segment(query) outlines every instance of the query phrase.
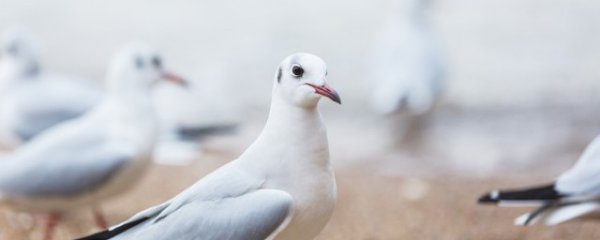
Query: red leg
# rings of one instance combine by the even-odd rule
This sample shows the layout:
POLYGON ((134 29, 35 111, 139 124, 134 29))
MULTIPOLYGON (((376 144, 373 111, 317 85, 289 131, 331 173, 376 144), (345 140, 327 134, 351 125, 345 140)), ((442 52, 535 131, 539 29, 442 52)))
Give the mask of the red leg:
POLYGON ((108 225, 106 220, 100 208, 96 207, 94 208, 92 208, 92 210, 94 218, 96 224, 99 228, 104 230, 108 228, 108 225))
POLYGON ((47 213, 45 217, 45 221, 44 238, 42 239, 47 240, 52 240, 55 227, 59 219, 59 215, 56 213, 47 213))

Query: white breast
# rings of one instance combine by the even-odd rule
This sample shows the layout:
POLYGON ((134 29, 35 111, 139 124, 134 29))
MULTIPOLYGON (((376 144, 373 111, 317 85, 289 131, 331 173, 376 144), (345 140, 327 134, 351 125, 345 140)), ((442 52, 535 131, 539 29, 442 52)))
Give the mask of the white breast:
POLYGON ((332 171, 331 171, 312 176, 310 179, 297 179, 302 184, 295 184, 288 186, 282 186, 283 190, 291 194, 294 199, 294 211, 291 222, 281 233, 276 236, 276 239, 312 239, 321 232, 331 217, 335 206, 336 198, 336 187, 335 178, 332 171))

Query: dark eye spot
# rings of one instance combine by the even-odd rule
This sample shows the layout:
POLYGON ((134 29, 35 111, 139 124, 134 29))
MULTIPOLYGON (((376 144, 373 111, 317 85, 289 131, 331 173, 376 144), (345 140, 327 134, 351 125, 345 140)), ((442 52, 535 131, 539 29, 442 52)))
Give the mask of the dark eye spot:
POLYGON ((160 58, 157 56, 156 56, 152 58, 152 63, 155 68, 162 68, 162 62, 161 58, 160 58))
POLYGON ((297 65, 294 65, 292 68, 292 75, 296 77, 302 77, 303 73, 304 75, 304 70, 301 66, 297 65))
POLYGON ((280 82, 281 82, 282 72, 281 66, 280 68, 279 66, 277 73, 277 81, 280 82))
POLYGON ((136 67, 139 69, 143 68, 144 66, 144 62, 142 58, 140 57, 136 57, 135 62, 136 67))

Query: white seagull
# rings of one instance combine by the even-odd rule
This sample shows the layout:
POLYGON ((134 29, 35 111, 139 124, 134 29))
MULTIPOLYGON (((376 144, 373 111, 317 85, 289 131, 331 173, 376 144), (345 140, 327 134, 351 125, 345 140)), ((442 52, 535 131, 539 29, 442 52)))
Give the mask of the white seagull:
POLYGON ((394 0, 393 13, 390 20, 382 29, 381 35, 375 46, 371 68, 372 72, 370 79, 376 79, 375 86, 371 101, 373 109, 378 113, 384 115, 399 113, 414 115, 419 115, 430 111, 440 95, 442 88, 443 68, 437 42, 431 29, 427 16, 427 0, 394 0))
POLYGON ((534 211, 521 216, 514 221, 515 225, 530 225, 535 223, 541 221, 547 225, 555 225, 593 212, 600 211, 600 136, 598 136, 586 149, 578 161, 572 168, 560 175, 556 181, 550 184, 517 190, 501 191, 496 190, 484 195, 479 199, 479 203, 492 204, 496 204, 500 206, 531 207, 539 207, 534 211))
POLYGON ((25 31, 16 27, 5 32, 0 45, 0 117, 0 137, 5 145, 14 147, 33 138, 42 132, 62 122, 79 117, 92 108, 101 100, 101 91, 87 84, 83 80, 49 74, 44 72, 40 62, 36 45, 25 31))
POLYGON ((122 192, 130 187, 142 174, 149 163, 149 159, 156 139, 157 122, 151 98, 151 88, 161 79, 183 83, 182 79, 164 70, 159 55, 147 45, 139 45, 127 49, 117 55, 110 66, 108 77, 107 95, 101 104, 80 118, 66 122, 47 131, 15 151, 12 155, 0 162, 0 201, 17 209, 48 215, 44 239, 51 239, 53 228, 61 212, 79 207, 92 206, 99 227, 105 225, 105 221, 96 207, 105 199, 122 192))
POLYGON ((219 168, 167 202, 150 208, 137 214, 128 220, 103 232, 82 238, 87 240, 96 239, 202 239, 206 240, 245 239, 312 239, 321 231, 328 221, 333 211, 336 199, 336 186, 334 174, 329 159, 328 143, 325 126, 317 107, 320 97, 324 96, 340 104, 339 95, 326 83, 327 72, 325 63, 319 57, 304 53, 298 53, 288 57, 279 65, 273 85, 271 108, 265 128, 256 141, 237 159, 219 168))

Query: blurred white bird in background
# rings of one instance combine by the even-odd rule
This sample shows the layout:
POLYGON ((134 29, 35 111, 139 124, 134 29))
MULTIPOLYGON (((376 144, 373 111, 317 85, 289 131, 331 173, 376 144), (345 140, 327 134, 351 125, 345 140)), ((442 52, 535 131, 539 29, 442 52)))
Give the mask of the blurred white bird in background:
POLYGON ((107 94, 101 103, 91 111, 80 118, 65 122, 47 131, 15 151, 11 156, 0 162, 0 201, 15 208, 36 213, 46 213, 47 217, 44 239, 50 239, 60 212, 80 207, 93 207, 98 226, 105 227, 105 222, 97 207, 103 200, 126 190, 139 179, 148 164, 157 136, 157 119, 152 99, 151 89, 161 78, 183 84, 182 79, 168 72, 163 68, 161 57, 147 45, 140 45, 131 47, 119 53, 110 65, 107 80, 107 94))
POLYGON ((428 12, 429 0, 394 0, 389 19, 385 22, 381 30, 380 35, 374 46, 369 81, 373 81, 374 89, 371 100, 372 108, 378 113, 385 116, 394 115, 394 124, 399 126, 394 126, 398 131, 394 133, 400 142, 409 138, 417 138, 429 117, 429 114, 438 100, 443 88, 443 77, 444 67, 442 61, 437 39, 432 31, 428 12))
POLYGON ((184 89, 168 84, 161 84, 156 88, 154 97, 161 125, 160 139, 154 151, 154 159, 158 164, 181 165, 189 164, 192 160, 197 159, 202 152, 202 141, 212 136, 234 133, 237 127, 231 109, 224 105, 223 99, 218 99, 222 91, 215 89, 215 82, 222 80, 221 71, 214 66, 210 66, 205 70, 206 76, 212 84, 204 84, 188 79, 188 87, 184 89), (220 105, 217 106, 214 101, 218 101, 220 105))
POLYGON ((394 0, 394 12, 382 29, 381 36, 375 46, 371 79, 375 81, 376 88, 372 100, 372 106, 379 114, 391 114, 397 112, 405 112, 416 115, 425 113, 433 107, 442 89, 443 67, 437 40, 432 31, 427 14, 428 0, 394 0))
POLYGON ((554 225, 594 212, 600 211, 600 136, 598 136, 587 148, 576 164, 572 168, 560 175, 556 181, 550 184, 517 190, 496 191, 486 194, 479 199, 479 203, 492 204, 496 204, 502 207, 539 207, 534 211, 521 216, 515 220, 515 225, 530 225, 540 221, 544 222, 547 225, 554 225))
POLYGON ((25 30, 16 27, 6 31, 2 38, 0 48, 0 141, 9 147, 15 147, 22 143, 30 140, 44 131, 60 123, 80 116, 89 110, 100 101, 102 92, 98 89, 80 79, 50 74, 45 71, 41 65, 37 46, 25 30))
POLYGON ((82 238, 87 240, 98 239, 247 239, 312 239, 321 231, 328 221, 333 211, 336 199, 336 187, 334 174, 329 159, 328 143, 326 130, 317 107, 319 99, 324 96, 338 103, 342 102, 339 96, 327 83, 326 78, 327 72, 325 63, 315 55, 301 53, 289 56, 279 65, 273 85, 271 108, 265 128, 256 141, 237 159, 216 170, 167 202, 150 208, 137 214, 128 220, 106 231, 82 238))

